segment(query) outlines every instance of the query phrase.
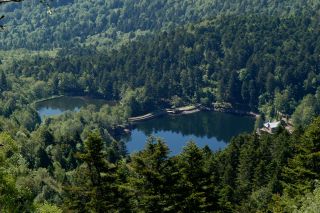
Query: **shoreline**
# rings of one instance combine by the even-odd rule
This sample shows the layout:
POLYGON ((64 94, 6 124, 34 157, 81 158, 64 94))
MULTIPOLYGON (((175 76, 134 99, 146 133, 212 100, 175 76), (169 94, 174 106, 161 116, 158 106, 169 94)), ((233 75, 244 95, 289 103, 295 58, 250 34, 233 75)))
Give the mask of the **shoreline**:
POLYGON ((128 118, 129 123, 132 123, 141 122, 159 117, 167 115, 171 116, 184 115, 196 113, 201 111, 199 105, 191 105, 187 106, 181 107, 178 108, 168 109, 157 110, 159 111, 149 113, 139 116, 132 117, 128 118))
POLYGON ((243 116, 247 116, 256 118, 260 117, 260 114, 250 111, 239 110, 235 109, 211 109, 211 111, 218 112, 227 113, 243 116))
POLYGON ((45 98, 34 101, 32 104, 36 104, 44 102, 50 100, 52 100, 60 98, 65 97, 65 95, 54 95, 56 96, 52 96, 48 98, 45 98))
POLYGON ((243 116, 248 116, 253 117, 257 119, 257 118, 261 116, 257 113, 251 111, 239 110, 231 107, 221 106, 216 106, 216 102, 212 107, 205 107, 199 104, 195 105, 191 105, 177 108, 169 109, 165 109, 160 111, 148 113, 140 116, 137 116, 128 118, 129 123, 134 123, 141 122, 157 118, 165 115, 172 116, 176 116, 187 115, 197 113, 203 111, 208 111, 217 112, 228 113, 243 116))
MULTIPOLYGON (((128 118, 128 122, 131 123, 141 122, 159 117, 168 115, 169 116, 176 116, 187 115, 197 113, 203 111, 207 111, 227 113, 243 116, 248 116, 257 118, 260 117, 260 114, 251 111, 241 110, 234 107, 229 103, 219 103, 215 102, 217 103, 213 103, 211 107, 207 107, 200 105, 202 104, 189 105, 181 107, 173 108, 167 108, 152 112, 147 113, 143 115, 131 117, 128 118)), ((50 100, 58 99, 59 98, 66 97, 66 95, 55 95, 48 98, 45 98, 37 100, 32 103, 34 105, 50 100)), ((90 96, 73 96, 84 100, 88 98, 90 96)))
POLYGON ((76 96, 60 95, 56 95, 46 98, 40 99, 33 102, 31 104, 35 105, 36 104, 48 101, 57 99, 65 97, 69 97, 77 99, 80 99, 84 101, 96 100, 101 101, 99 100, 104 101, 109 104, 113 104, 117 102, 116 101, 112 101, 104 99, 95 98, 90 96, 76 96))

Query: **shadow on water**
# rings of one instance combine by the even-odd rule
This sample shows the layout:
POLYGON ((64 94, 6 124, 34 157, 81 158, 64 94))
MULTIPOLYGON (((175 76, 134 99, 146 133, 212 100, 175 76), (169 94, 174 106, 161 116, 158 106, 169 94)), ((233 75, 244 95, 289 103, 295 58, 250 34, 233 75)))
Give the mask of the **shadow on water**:
POLYGON ((241 116, 231 114, 216 112, 201 112, 183 116, 166 116, 147 121, 137 124, 131 135, 124 140, 128 141, 127 146, 129 153, 135 152, 143 149, 147 137, 151 135, 163 138, 167 143, 173 155, 180 153, 183 148, 186 144, 186 142, 191 140, 196 142, 201 147, 207 145, 214 151, 225 148, 227 144, 231 139, 232 137, 245 132, 251 132, 253 131, 255 119, 251 117, 241 116))
MULTIPOLYGON (((253 131, 255 118, 216 112, 200 112, 198 113, 181 116, 164 116, 151 120, 138 123, 132 131, 130 136, 125 136, 122 138, 127 144, 127 149, 129 153, 137 152, 143 149, 148 136, 152 135, 164 139, 168 145, 171 151, 171 155, 179 154, 188 141, 195 141, 199 147, 209 146, 212 150, 216 151, 225 148, 232 137, 244 132, 249 132, 253 131)), ((85 98, 86 97, 72 97, 68 96, 44 101, 36 104, 36 107, 39 114, 42 119, 45 117, 62 114, 66 111, 78 111, 81 107, 93 104, 98 108, 105 104, 114 105, 114 102, 109 102, 105 100, 85 98)))
POLYGON ((182 116, 167 116, 159 118, 152 120, 146 121, 137 125, 136 129, 143 132, 147 135, 151 135, 160 131, 169 131, 173 133, 177 133, 183 136, 193 135, 197 137, 202 137, 215 138, 219 141, 229 142, 232 137, 241 133, 246 132, 251 132, 254 124, 254 118, 229 114, 225 113, 213 112, 200 112, 194 114, 182 116))
POLYGON ((41 118, 42 118, 55 115, 59 115, 67 111, 79 111, 81 107, 87 106, 90 105, 94 105, 98 108, 105 104, 114 105, 114 102, 107 101, 102 99, 96 99, 84 97, 78 97, 65 96, 57 98, 51 99, 37 103, 36 104, 36 108, 41 118))

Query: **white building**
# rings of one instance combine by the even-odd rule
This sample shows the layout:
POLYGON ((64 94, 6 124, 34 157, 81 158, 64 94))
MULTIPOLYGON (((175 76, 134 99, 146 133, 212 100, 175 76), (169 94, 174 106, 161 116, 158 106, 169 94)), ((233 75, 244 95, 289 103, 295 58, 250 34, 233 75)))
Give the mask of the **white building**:
POLYGON ((269 132, 274 133, 277 128, 281 125, 281 122, 280 121, 272 122, 268 121, 270 122, 265 123, 264 126, 269 132))

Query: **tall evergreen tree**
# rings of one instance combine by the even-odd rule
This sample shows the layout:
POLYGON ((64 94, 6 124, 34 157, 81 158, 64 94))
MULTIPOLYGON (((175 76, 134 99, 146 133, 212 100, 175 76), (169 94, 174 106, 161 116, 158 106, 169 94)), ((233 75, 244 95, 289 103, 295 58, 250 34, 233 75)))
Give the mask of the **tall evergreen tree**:
POLYGON ((293 195, 302 195, 310 192, 315 188, 316 180, 319 180, 320 176, 320 118, 316 118, 312 123, 306 130, 303 135, 295 145, 295 154, 293 158, 289 159, 288 164, 285 168, 283 174, 284 181, 283 182, 285 188, 285 192, 289 197, 293 195))
POLYGON ((0 73, 0 92, 6 91, 8 89, 8 85, 7 78, 4 72, 2 70, 0 73))
POLYGON ((177 212, 179 207, 177 195, 181 192, 177 191, 176 185, 178 180, 178 174, 176 168, 174 168, 173 162, 168 158, 169 150, 166 144, 161 140, 152 137, 148 139, 145 149, 141 151, 132 157, 132 161, 129 165, 132 169, 130 185, 134 192, 134 199, 136 200, 135 207, 135 211, 150 212, 177 212))
POLYGON ((115 173, 115 166, 111 164, 106 160, 106 156, 105 152, 104 143, 100 135, 97 131, 93 131, 95 132, 90 133, 84 143, 85 147, 84 152, 78 155, 79 159, 83 161, 84 165, 77 170, 75 176, 77 180, 79 185, 74 185, 71 187, 66 187, 69 193, 69 197, 71 201, 69 204, 71 208, 82 209, 85 211, 104 212, 114 209, 117 203, 116 200, 117 189, 114 183, 116 178, 115 173))

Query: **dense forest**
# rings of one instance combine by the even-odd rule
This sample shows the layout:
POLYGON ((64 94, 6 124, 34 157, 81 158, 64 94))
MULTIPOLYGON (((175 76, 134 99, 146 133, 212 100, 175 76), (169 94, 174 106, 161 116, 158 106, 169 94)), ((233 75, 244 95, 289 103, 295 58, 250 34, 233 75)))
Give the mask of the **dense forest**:
POLYGON ((16 76, 32 77, 38 81, 47 83, 44 96, 55 94, 75 94, 95 96, 113 100, 124 99, 132 107, 135 115, 151 111, 167 102, 177 102, 177 99, 189 103, 199 103, 209 106, 214 102, 227 102, 237 105, 243 105, 248 109, 261 112, 270 118, 276 116, 278 111, 284 114, 296 114, 294 118, 297 125, 304 125, 311 121, 312 117, 320 112, 319 95, 320 67, 319 63, 320 47, 318 20, 318 16, 302 15, 282 18, 265 15, 227 15, 210 21, 206 20, 197 24, 190 24, 174 30, 143 38, 109 51, 100 51, 93 47, 89 48, 77 47, 60 50, 53 55, 41 54, 14 60, 6 64, 6 70, 16 76), (310 110, 300 110, 306 107, 310 110))
POLYGON ((317 212, 320 206, 320 116, 320 71, 319 2, 315 0, 296 1, 257 0, 251 1, 230 0, 140 1, 118 0, 76 1, 48 1, 49 4, 39 4, 34 0, 16 4, 1 4, 1 23, 4 27, 0 35, 0 212, 317 212), (153 137, 149 137, 143 150, 134 154, 127 154, 126 145, 119 137, 130 117, 156 110, 160 108, 186 105, 191 103, 204 105, 209 108, 215 103, 228 103, 234 107, 256 112, 271 120, 281 114, 291 115, 296 130, 291 134, 281 127, 273 134, 243 134, 233 138, 226 149, 214 153, 209 147, 200 148, 191 140, 179 155, 172 156, 164 140, 153 137), (117 101, 117 105, 98 108, 91 106, 84 107, 78 112, 69 112, 62 115, 41 120, 35 108, 35 102, 55 95, 75 95, 96 97, 117 101))
POLYGON ((89 112, 83 111, 76 117, 64 121, 63 126, 52 123, 44 125, 28 136, 21 133, 13 139, 7 131, 0 134, 1 145, 1 188, 0 202, 2 210, 27 211, 37 209, 41 212, 55 212, 62 209, 101 212, 106 209, 111 212, 125 212, 129 209, 135 212, 150 212, 156 209, 160 212, 230 212, 234 211, 247 212, 306 212, 316 212, 319 206, 319 189, 318 182, 320 171, 319 159, 320 121, 318 117, 308 128, 296 130, 292 136, 284 130, 279 129, 275 135, 241 135, 233 139, 225 150, 215 153, 206 147, 201 149, 191 142, 184 149, 180 155, 168 157, 170 151, 162 140, 153 138, 149 139, 144 150, 127 157, 122 148, 98 131, 89 132, 84 130, 80 136, 75 129, 84 124, 86 118, 92 121, 89 112), (86 138, 83 142, 81 138, 86 138))
POLYGON ((24 48, 38 50, 70 46, 81 43, 89 45, 99 46, 103 45, 112 46, 117 46, 121 43, 126 43, 134 38, 160 30, 172 29, 174 27, 208 18, 229 14, 241 15, 254 13, 259 14, 262 12, 268 15, 274 16, 287 16, 304 14, 309 12, 318 13, 320 7, 320 3, 316 0, 288 0, 280 2, 276 0, 188 0, 181 1, 169 0, 147 0, 143 1, 119 0, 97 0, 93 1, 79 0, 56 0, 50 1, 50 10, 47 10, 48 5, 38 4, 37 0, 24 1, 22 4, 8 4, 1 7, 0 13, 6 14, 4 21, 7 29, 0 34, 0 45, 1 49, 11 49, 24 48))

